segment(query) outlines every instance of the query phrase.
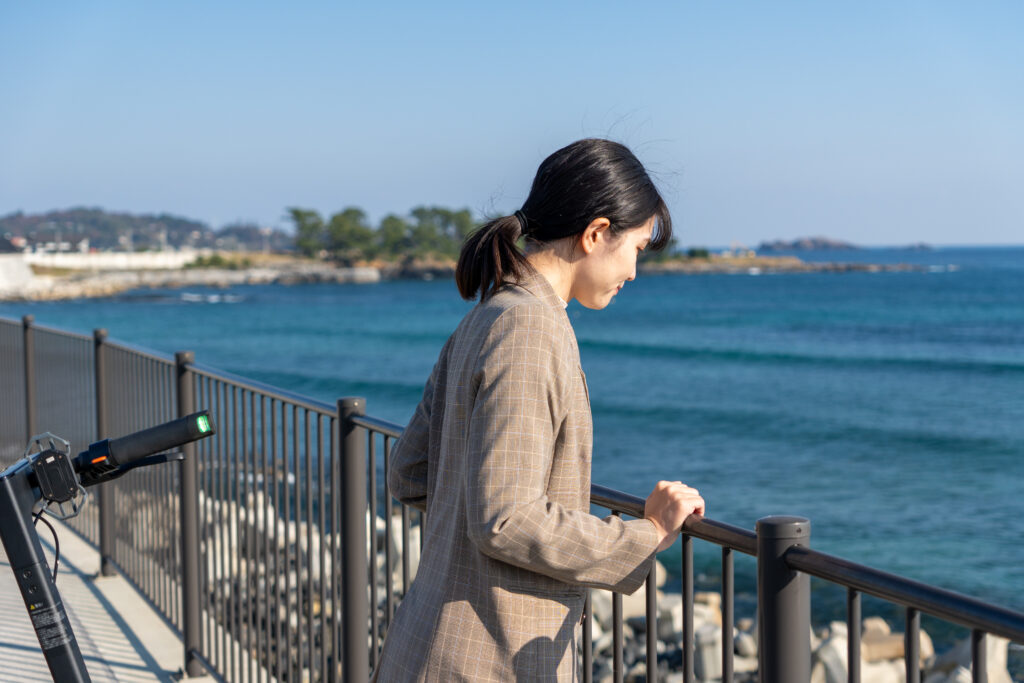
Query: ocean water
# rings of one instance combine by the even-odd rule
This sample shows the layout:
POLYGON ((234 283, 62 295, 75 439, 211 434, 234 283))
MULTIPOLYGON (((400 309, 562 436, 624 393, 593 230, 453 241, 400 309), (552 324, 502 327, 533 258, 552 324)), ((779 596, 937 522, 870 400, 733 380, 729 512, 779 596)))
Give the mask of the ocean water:
MULTIPOLYGON (((766 514, 798 514, 812 520, 812 547, 1024 611, 1024 343, 1024 248, 975 248, 926 251, 874 250, 800 255, 808 259, 914 263, 925 267, 921 272, 763 275, 640 276, 604 312, 569 306, 591 392, 595 426, 593 481, 645 496, 659 479, 680 479, 698 487, 707 500, 709 516, 748 528, 766 514)), ((365 396, 370 414, 403 423, 411 415, 441 345, 471 305, 460 299, 451 280, 363 285, 253 286, 219 290, 138 291, 107 299, 56 303, 0 304, 0 316, 35 315, 38 323, 83 332, 105 326, 113 338, 159 351, 194 350, 198 361, 329 401, 348 394, 365 396)), ((843 592, 814 584, 816 621, 842 616, 843 592)), ((713 587, 718 571, 717 548, 697 543, 699 581, 713 587)), ((753 563, 737 562, 740 605, 753 589, 753 563)))

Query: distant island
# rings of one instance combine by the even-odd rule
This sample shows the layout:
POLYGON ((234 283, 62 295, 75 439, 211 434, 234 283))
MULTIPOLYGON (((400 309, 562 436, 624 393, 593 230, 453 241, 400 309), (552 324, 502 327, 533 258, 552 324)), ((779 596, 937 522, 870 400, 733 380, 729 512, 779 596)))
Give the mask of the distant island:
MULTIPOLYGON (((794 252, 805 251, 849 251, 860 250, 864 247, 841 240, 819 236, 817 237, 805 237, 792 240, 777 240, 763 242, 758 246, 757 251, 763 253, 794 252)), ((929 251, 934 248, 925 242, 918 242, 901 247, 894 248, 912 251, 929 251)))
POLYGON ((769 253, 776 252, 807 251, 815 250, 846 251, 859 250, 859 246, 844 241, 818 236, 820 237, 804 237, 789 241, 779 240, 761 243, 756 251, 769 253))

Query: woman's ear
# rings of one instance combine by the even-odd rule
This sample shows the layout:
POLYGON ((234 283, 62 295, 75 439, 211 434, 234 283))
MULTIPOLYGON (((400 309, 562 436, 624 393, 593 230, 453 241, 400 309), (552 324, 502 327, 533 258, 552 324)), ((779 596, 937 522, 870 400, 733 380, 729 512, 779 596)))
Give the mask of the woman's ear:
POLYGON ((580 236, 580 245, 585 254, 590 254, 596 249, 600 241, 608 239, 608 231, 610 227, 610 221, 604 217, 598 217, 589 223, 587 227, 580 236))

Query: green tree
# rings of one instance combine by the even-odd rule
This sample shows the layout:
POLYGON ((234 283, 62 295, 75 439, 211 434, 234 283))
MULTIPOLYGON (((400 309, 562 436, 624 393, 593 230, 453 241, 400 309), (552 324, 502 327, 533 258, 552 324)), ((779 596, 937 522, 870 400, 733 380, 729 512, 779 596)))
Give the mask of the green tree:
POLYGON ((411 233, 411 224, 403 217, 393 214, 389 214, 382 219, 377 232, 377 243, 381 256, 393 260, 401 257, 409 251, 412 242, 411 233))
POLYGON ((432 253, 449 256, 456 256, 465 238, 474 229, 474 221, 471 213, 467 208, 455 211, 443 207, 435 206, 429 207, 421 206, 413 209, 410 214, 414 220, 411 236, 414 250, 420 254, 432 253))
POLYGON ((357 207, 348 207, 333 215, 327 225, 327 234, 328 248, 334 258, 340 262, 349 265, 357 261, 372 258, 374 254, 374 232, 368 225, 365 213, 357 207))
POLYGON ((308 256, 317 256, 326 246, 326 227, 322 218, 318 212, 294 207, 287 208, 289 218, 295 226, 295 241, 296 249, 302 254, 308 256))

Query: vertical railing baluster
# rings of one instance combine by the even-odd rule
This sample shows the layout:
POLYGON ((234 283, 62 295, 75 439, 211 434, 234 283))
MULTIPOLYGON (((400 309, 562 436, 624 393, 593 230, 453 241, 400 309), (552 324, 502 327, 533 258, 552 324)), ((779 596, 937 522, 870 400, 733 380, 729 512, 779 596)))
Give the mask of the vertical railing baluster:
POLYGON ((646 649, 647 661, 646 668, 647 676, 646 680, 650 683, 656 683, 658 679, 658 663, 657 654, 658 632, 657 595, 657 570, 656 561, 653 561, 645 585, 646 611, 646 649))
MULTIPOLYGON (((285 625, 286 633, 285 644, 288 660, 288 680, 296 680, 301 670, 301 635, 302 631, 301 618, 301 591, 299 587, 301 580, 298 568, 301 563, 298 557, 299 529, 299 475, 298 406, 291 405, 291 428, 292 440, 289 459, 287 448, 285 456, 285 475, 284 482, 286 534, 285 543, 285 596, 286 612, 285 625), (292 566, 292 537, 291 530, 293 523, 295 531, 296 600, 295 604, 296 630, 294 641, 291 628, 292 606, 291 576, 292 566), (291 503, 292 492, 290 482, 295 482, 294 509, 291 503), (291 654, 294 650, 297 654, 298 666, 293 666, 291 654)), ((282 408, 282 419, 284 420, 285 408, 283 403, 282 408)))
MULTIPOLYGON (((115 522, 116 516, 115 505, 116 487, 109 483, 99 486, 99 525, 100 575, 105 576, 113 576, 117 573, 114 566, 115 544, 115 522)), ((107 423, 108 419, 105 341, 107 337, 107 330, 98 327, 94 332, 94 379, 96 426, 97 440, 108 438, 109 432, 107 423)))
POLYGON ((734 568, 733 549, 723 546, 721 551, 722 557, 722 601, 721 606, 722 628, 722 681, 732 683, 734 676, 734 620, 735 616, 734 601, 734 568))
POLYGON ((265 617, 262 621, 258 618, 259 628, 257 632, 257 652, 259 656, 260 678, 268 677, 272 669, 270 665, 270 581, 270 572, 268 547, 270 538, 268 527, 271 510, 268 488, 268 426, 266 416, 266 396, 262 393, 258 395, 259 407, 259 447, 261 471, 259 475, 260 481, 259 491, 262 495, 258 518, 263 521, 259 531, 259 546, 258 565, 262 565, 263 592, 262 601, 265 617))
MULTIPOLYGON (((209 439, 196 443, 196 453, 200 469, 200 477, 198 483, 199 492, 203 497, 205 504, 198 507, 199 515, 198 527, 200 531, 200 557, 204 560, 213 556, 213 539, 210 533, 210 512, 213 501, 210 482, 211 472, 209 464, 209 439)), ((207 570, 208 562, 199 561, 201 625, 202 623, 200 654, 208 658, 212 657, 215 615, 209 605, 210 587, 210 576, 207 570)), ((198 397, 194 407, 198 409, 211 407, 209 401, 209 379, 199 376, 195 381, 198 397)), ((147 362, 147 393, 151 395, 150 386, 154 367, 152 363, 147 362)), ((148 401, 148 408, 154 424, 158 423, 154 401, 148 401)))
POLYGON ((392 499, 387 485, 391 447, 391 438, 385 435, 384 440, 383 469, 384 477, 385 523, 385 582, 386 600, 385 615, 386 627, 390 627, 394 614, 394 588, 393 581, 394 559, 391 547, 391 540, 394 534, 392 514, 392 499))
POLYGON ((848 643, 848 683, 860 683, 861 637, 861 593, 852 587, 847 589, 847 621, 848 643))
MULTIPOLYGON (((623 651, 624 647, 623 628, 623 620, 622 597, 621 593, 616 592, 612 592, 612 613, 613 635, 613 679, 614 683, 622 683, 624 676, 624 662, 623 651)), ((613 511, 612 515, 617 517, 621 516, 619 512, 613 511)))
POLYGON ((344 680, 343 671, 344 655, 343 640, 343 600, 342 585, 344 567, 341 546, 343 535, 341 511, 343 504, 342 500, 344 496, 342 470, 343 466, 339 436, 341 429, 341 418, 336 415, 332 425, 330 438, 331 444, 331 491, 331 551, 332 555, 331 590, 332 612, 334 616, 331 621, 332 631, 332 652, 333 664, 327 676, 328 681, 344 680))
MULTIPOLYGON (((235 545, 230 562, 232 570, 231 574, 230 607, 229 619, 233 625, 233 643, 237 644, 232 649, 232 671, 231 680, 239 681, 244 671, 243 667, 244 663, 242 648, 243 639, 242 614, 244 610, 242 578, 242 545, 247 540, 242 536, 241 519, 243 505, 240 501, 240 495, 244 487, 244 480, 240 466, 239 433, 241 428, 244 445, 244 408, 240 411, 238 386, 231 386, 230 413, 232 417, 231 439, 230 498, 233 503, 231 520, 232 524, 229 534, 233 531, 235 545)), ((244 469, 244 453, 242 461, 244 469)))
MULTIPOLYGON (((216 435, 216 451, 217 527, 216 535, 218 550, 215 565, 218 613, 215 620, 218 625, 218 659, 220 663, 220 672, 227 675, 230 670, 229 653, 227 645, 230 628, 226 617, 229 613, 225 588, 227 584, 229 573, 225 566, 228 554, 225 545, 225 533, 228 529, 226 495, 224 480, 226 475, 225 458, 225 433, 222 431, 216 435)), ((223 421, 227 419, 224 382, 217 380, 214 384, 215 408, 215 419, 223 421)), ((222 429, 229 427, 225 423, 222 429)))
POLYGON ((247 437, 247 441, 243 443, 245 460, 247 498, 250 492, 254 501, 250 506, 247 501, 247 546, 246 561, 247 566, 246 579, 247 588, 246 593, 247 604, 245 609, 247 617, 246 659, 248 666, 248 680, 252 681, 260 672, 255 668, 259 650, 258 611, 259 602, 257 597, 259 576, 257 569, 257 543, 258 539, 256 494, 256 427, 255 394, 251 391, 244 391, 243 396, 243 406, 248 422, 247 428, 242 433, 247 437))
POLYGON ((25 406, 26 430, 25 443, 29 442, 37 433, 36 418, 36 388, 34 328, 33 330, 34 316, 25 314, 22 318, 23 334, 23 360, 25 395, 25 406))
MULTIPOLYGON (((292 421, 294 438, 293 443, 294 479, 295 484, 293 517, 295 526, 295 557, 296 599, 295 603, 296 619, 295 644, 297 654, 295 677, 301 681, 306 659, 304 653, 305 649, 312 646, 312 642, 304 643, 304 636, 307 626, 305 620, 306 614, 303 609, 304 602, 303 598, 304 592, 308 599, 310 585, 303 580, 304 562, 308 572, 309 563, 304 560, 302 549, 303 490, 307 501, 312 494, 310 486, 303 489, 303 480, 308 474, 308 457, 310 450, 308 435, 308 408, 302 408, 300 413, 298 407, 293 407, 292 421), (303 452, 307 459, 302 459, 303 452), (298 420, 301 413, 302 421, 298 420)), ((308 581, 313 581, 310 575, 308 581)))
MULTIPOLYGON (((319 677, 313 676, 314 680, 328 680, 328 637, 332 633, 327 624, 327 607, 328 601, 327 586, 326 551, 331 547, 329 542, 333 534, 326 534, 327 486, 327 466, 326 459, 329 454, 333 461, 333 449, 331 438, 326 439, 329 443, 325 445, 323 415, 317 414, 315 428, 317 443, 318 490, 320 494, 318 502, 318 514, 320 541, 319 563, 320 569, 319 593, 320 601, 320 666, 319 677)), ((332 574, 336 569, 336 565, 332 564, 331 569, 332 574)), ((332 488, 331 495, 335 495, 332 488)))
POLYGON ((593 618, 592 607, 592 590, 586 590, 584 606, 583 633, 583 683, 592 683, 593 677, 593 643, 592 622, 593 618))
POLYGON ((313 553, 313 537, 314 517, 312 505, 313 499, 313 463, 312 458, 316 451, 311 440, 310 417, 308 408, 304 413, 304 441, 305 445, 304 462, 306 478, 305 496, 306 504, 305 510, 306 532, 306 555, 307 589, 306 593, 307 611, 306 617, 308 664, 311 680, 315 679, 316 675, 315 650, 314 648, 315 622, 313 587, 314 574, 313 553))
POLYGON ((290 535, 291 509, 291 492, 289 484, 291 469, 288 459, 289 450, 288 443, 288 405, 282 399, 277 417, 281 420, 281 454, 278 479, 278 486, 281 493, 281 512, 274 518, 274 526, 282 528, 278 532, 278 557, 283 559, 278 574, 285 586, 278 586, 278 600, 285 605, 284 616, 280 612, 275 616, 281 624, 281 632, 278 639, 278 680, 291 680, 292 646, 291 606, 292 596, 290 575, 292 570, 290 535))
POLYGON ((287 655, 287 648, 282 648, 283 641, 280 603, 282 594, 280 584, 283 571, 287 571, 281 560, 281 546, 280 537, 282 504, 281 499, 281 453, 278 449, 283 442, 283 426, 278 423, 281 401, 270 397, 268 415, 270 426, 270 461, 271 465, 269 484, 271 488, 269 499, 272 503, 267 513, 272 525, 270 533, 270 555, 273 559, 272 603, 273 613, 271 618, 273 626, 271 633, 273 640, 272 646, 274 666, 270 669, 279 680, 283 677, 282 661, 287 655))
POLYGON ((906 612, 906 624, 904 645, 905 653, 906 683, 920 683, 920 613, 918 609, 907 607, 906 612))
POLYGON ((379 637, 378 600, 377 559, 376 526, 377 494, 375 435, 373 431, 367 430, 367 435, 369 490, 368 538, 370 547, 368 577, 370 588, 370 604, 369 602, 371 637, 370 665, 372 670, 376 669, 378 662, 379 637))
POLYGON ((979 629, 973 629, 971 634, 972 676, 973 683, 988 683, 987 666, 986 633, 979 629))
POLYGON ((419 511, 419 526, 420 530, 418 543, 420 552, 420 557, 422 557, 422 552, 426 534, 427 515, 425 511, 419 511))
POLYGON ((403 588, 403 597, 408 592, 410 585, 410 575, 411 571, 409 554, 411 517, 410 508, 406 505, 402 505, 402 566, 403 588))
POLYGON ((694 638, 694 617, 693 556, 692 537, 687 534, 681 534, 682 546, 681 562, 682 578, 682 609, 683 623, 682 646, 682 663, 684 683, 694 683, 694 659, 695 655, 694 638))

